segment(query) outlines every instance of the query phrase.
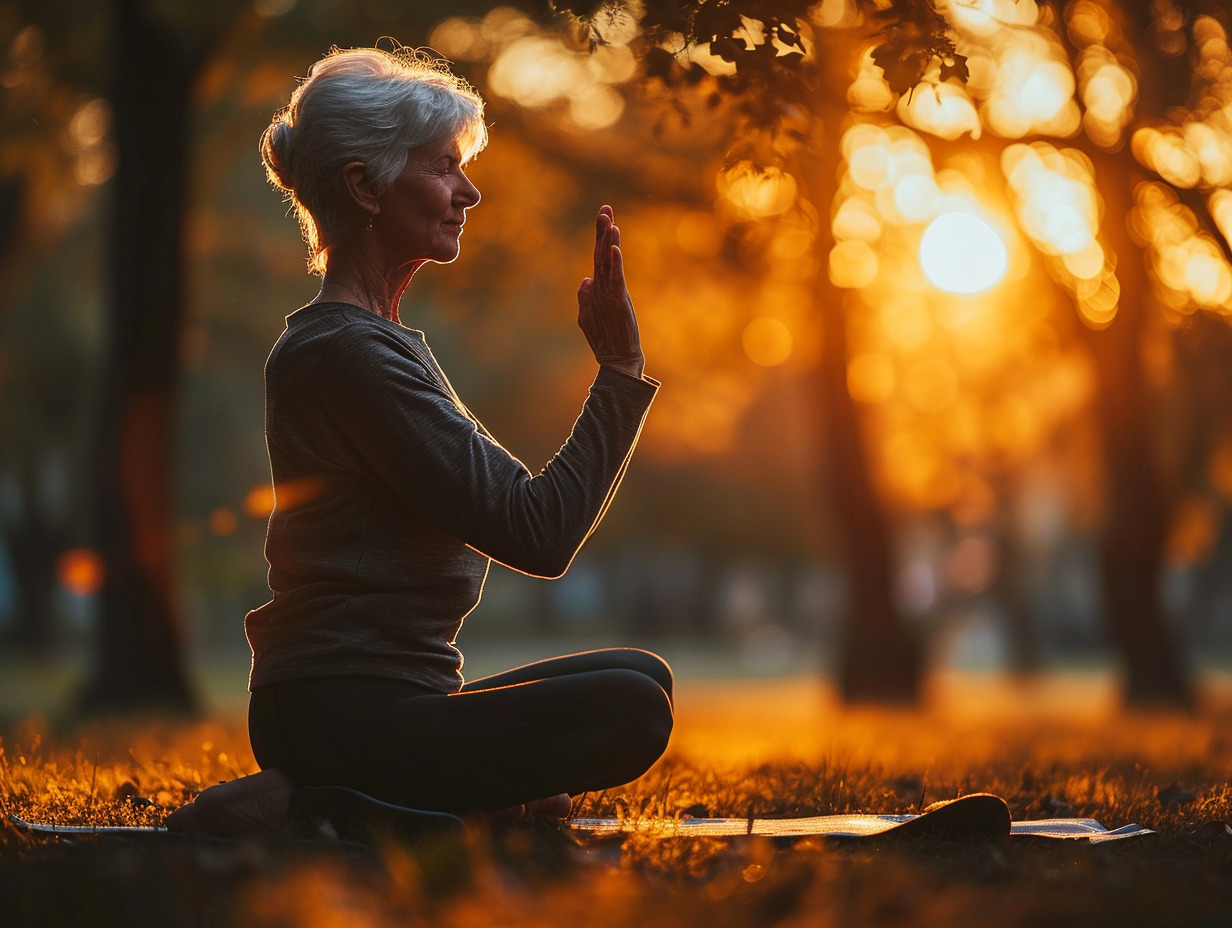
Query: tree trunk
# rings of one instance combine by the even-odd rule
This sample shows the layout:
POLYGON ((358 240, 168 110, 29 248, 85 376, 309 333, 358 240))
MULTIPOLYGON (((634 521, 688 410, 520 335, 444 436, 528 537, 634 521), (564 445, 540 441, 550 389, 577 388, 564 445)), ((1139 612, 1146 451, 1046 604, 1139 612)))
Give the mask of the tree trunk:
POLYGON ((26 492, 27 503, 17 522, 4 533, 4 544, 12 565, 15 584, 16 606, 12 625, 3 636, 3 645, 35 654, 47 654, 53 649, 57 635, 53 604, 53 599, 57 581, 57 557, 64 549, 64 533, 36 508, 34 492, 26 492))
MULTIPOLYGON (((858 412, 848 388, 847 294, 830 281, 827 256, 834 244, 827 219, 821 219, 816 246, 818 268, 814 285, 814 316, 822 332, 822 359, 817 371, 817 392, 824 409, 827 495, 840 537, 846 593, 845 612, 840 630, 838 684, 845 702, 913 703, 919 699, 923 657, 920 640, 903 619, 894 598, 894 560, 890 526, 872 479, 858 412)), ((828 217, 837 191, 838 138, 816 138, 810 147, 812 154, 801 159, 800 179, 820 217, 828 217)), ((823 131, 841 124, 835 117, 823 131)))
POLYGON ((95 528, 106 575, 101 593, 96 664, 79 700, 82 711, 93 712, 148 707, 190 710, 195 703, 184 668, 182 635, 174 591, 174 540, 172 532, 173 412, 179 367, 179 338, 183 307, 182 233, 188 172, 187 128, 191 82, 199 60, 153 20, 141 0, 115 0, 113 117, 120 162, 112 185, 109 332, 94 472, 95 528))
POLYGON ((829 498, 841 536, 847 599, 840 640, 839 688, 845 702, 914 703, 919 697, 922 656, 919 642, 901 617, 894 599, 894 573, 890 528, 872 482, 857 410, 847 386, 848 351, 843 293, 830 283, 824 260, 816 289, 815 311, 822 322, 823 358, 817 374, 827 417, 826 439, 829 498))
POLYGON ((1177 638, 1169 624, 1162 598, 1161 582, 1171 509, 1154 454, 1149 391, 1141 353, 1145 314, 1150 310, 1151 286, 1145 267, 1146 257, 1131 238, 1125 222, 1132 208, 1135 177, 1125 170, 1125 154, 1107 154, 1087 145, 1109 218, 1103 230, 1118 257, 1117 273, 1121 288, 1118 312, 1109 327, 1089 334, 1098 373, 1096 409, 1101 426, 1106 478, 1105 518, 1100 543, 1101 577, 1109 636, 1123 664, 1125 701, 1134 706, 1192 706, 1193 697, 1177 638))

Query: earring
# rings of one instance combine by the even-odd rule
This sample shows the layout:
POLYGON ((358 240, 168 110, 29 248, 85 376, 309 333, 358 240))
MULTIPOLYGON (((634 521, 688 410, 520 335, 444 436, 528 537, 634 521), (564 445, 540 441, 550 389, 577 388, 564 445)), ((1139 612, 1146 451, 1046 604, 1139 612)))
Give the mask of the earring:
POLYGON ((373 217, 371 214, 368 219, 366 227, 366 231, 370 232, 374 231, 373 217))

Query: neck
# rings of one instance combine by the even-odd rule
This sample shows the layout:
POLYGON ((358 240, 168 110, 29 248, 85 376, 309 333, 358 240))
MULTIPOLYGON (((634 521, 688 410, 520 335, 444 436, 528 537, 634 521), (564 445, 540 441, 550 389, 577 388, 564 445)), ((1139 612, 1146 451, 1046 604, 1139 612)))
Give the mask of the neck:
POLYGON ((360 306, 395 322, 400 322, 399 313, 400 300, 415 273, 425 262, 417 261, 391 271, 382 267, 368 255, 350 253, 343 247, 327 255, 327 268, 319 293, 311 302, 343 302, 360 306))

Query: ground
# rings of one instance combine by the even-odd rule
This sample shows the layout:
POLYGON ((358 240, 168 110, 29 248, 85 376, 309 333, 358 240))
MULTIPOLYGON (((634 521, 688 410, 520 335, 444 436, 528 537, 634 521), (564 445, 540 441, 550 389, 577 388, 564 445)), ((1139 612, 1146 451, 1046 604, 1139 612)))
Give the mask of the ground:
MULTIPOLYGON (((800 839, 664 839, 648 833, 582 848, 545 824, 492 829, 475 823, 460 836, 365 849, 319 841, 226 843, 176 839, 33 841, 8 828, 0 832, 0 925, 415 926, 637 926, 882 925, 1225 924, 1232 907, 1232 832, 1218 823, 1232 821, 1232 703, 1210 698, 1195 715, 1121 714, 1106 683, 1078 676, 1026 683, 978 678, 938 680, 920 710, 843 710, 813 678, 680 683, 678 727, 668 756, 644 778, 623 790, 577 798, 576 814, 655 818, 704 813, 727 816, 914 811, 931 802, 981 790, 1005 797, 1016 819, 1081 816, 1115 827, 1137 821, 1160 834, 1102 846, 1037 839, 982 843, 949 840, 921 845, 800 839)), ((60 730, 34 720, 11 728, 0 743, 0 800, 5 810, 64 821, 155 821, 203 786, 254 770, 239 713, 223 713, 214 721, 131 720, 60 730)))

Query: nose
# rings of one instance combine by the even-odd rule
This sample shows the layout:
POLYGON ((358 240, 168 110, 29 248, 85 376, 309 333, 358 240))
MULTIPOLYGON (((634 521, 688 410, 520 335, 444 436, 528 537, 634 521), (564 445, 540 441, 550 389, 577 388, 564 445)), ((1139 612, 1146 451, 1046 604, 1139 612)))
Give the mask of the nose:
POLYGON ((456 198, 461 204, 464 209, 472 207, 478 204, 481 199, 481 195, 478 189, 466 174, 461 175, 463 182, 456 194, 456 198))

